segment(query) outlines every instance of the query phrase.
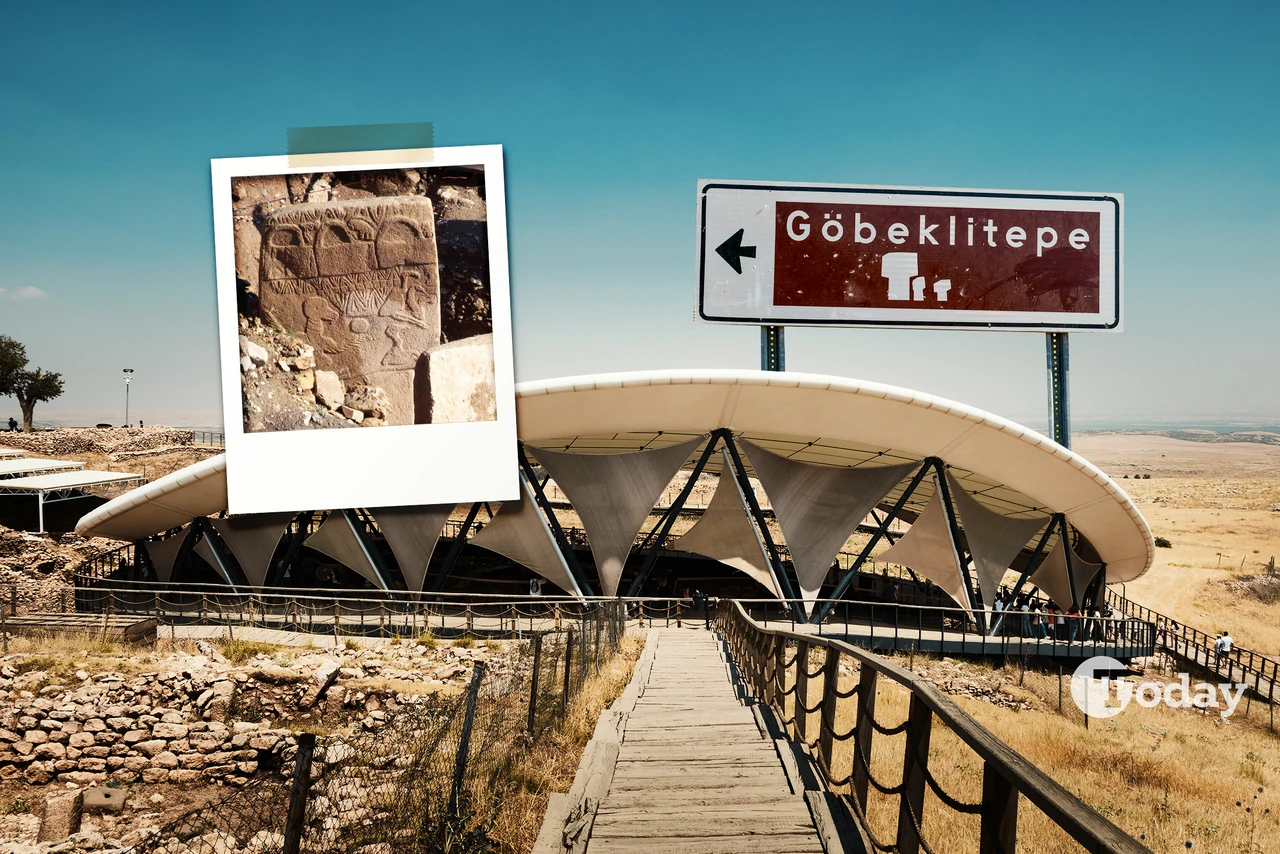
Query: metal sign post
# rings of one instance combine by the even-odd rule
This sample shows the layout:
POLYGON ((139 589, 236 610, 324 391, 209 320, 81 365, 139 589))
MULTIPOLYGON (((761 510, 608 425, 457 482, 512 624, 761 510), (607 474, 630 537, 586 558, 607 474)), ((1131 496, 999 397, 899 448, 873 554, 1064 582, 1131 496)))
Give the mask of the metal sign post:
POLYGON ((1064 332, 1046 333, 1047 368, 1048 378, 1048 401, 1050 437, 1063 447, 1070 448, 1069 397, 1069 362, 1068 335, 1064 332))
POLYGON ((785 359, 784 326, 761 326, 761 371, 785 371, 785 359))

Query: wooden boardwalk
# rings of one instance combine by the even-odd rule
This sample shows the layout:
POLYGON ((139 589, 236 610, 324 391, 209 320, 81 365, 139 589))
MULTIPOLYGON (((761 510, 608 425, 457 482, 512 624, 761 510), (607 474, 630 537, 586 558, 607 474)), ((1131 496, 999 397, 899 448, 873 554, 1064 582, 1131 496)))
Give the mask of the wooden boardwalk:
POLYGON ((802 792, 793 792, 774 742, 763 735, 750 708, 742 704, 733 685, 721 641, 715 633, 688 629, 653 629, 657 639, 651 640, 652 664, 630 712, 621 720, 621 741, 608 793, 600 800, 586 850, 592 854, 644 851, 690 854, 820 852, 824 850, 802 792))

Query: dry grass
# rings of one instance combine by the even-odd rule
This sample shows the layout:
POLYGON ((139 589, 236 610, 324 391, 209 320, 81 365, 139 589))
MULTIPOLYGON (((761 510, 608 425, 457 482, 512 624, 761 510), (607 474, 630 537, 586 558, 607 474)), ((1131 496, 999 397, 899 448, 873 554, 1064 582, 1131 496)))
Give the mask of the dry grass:
POLYGON ((234 639, 214 640, 214 645, 229 662, 235 665, 239 665, 261 654, 271 655, 277 653, 281 647, 276 644, 258 641, 234 639))
MULTIPOLYGON (((1189 840, 1199 852, 1248 852, 1250 840, 1280 839, 1280 810, 1261 811, 1274 803, 1270 789, 1280 785, 1280 739, 1268 732, 1267 707, 1255 703, 1247 720, 1243 704, 1231 720, 1184 709, 1130 707, 1112 719, 1092 722, 1087 730, 1067 691, 1064 716, 1056 713, 1057 677, 1027 670, 1024 690, 1042 700, 1045 710, 1018 711, 963 697, 954 698, 959 706, 1076 796, 1159 854, 1185 851, 1189 840), (1237 801, 1248 803, 1261 786, 1256 816, 1235 805, 1237 801)), ((983 760, 935 718, 929 752, 929 768, 945 791, 962 802, 977 803, 981 798, 983 760)), ((978 819, 947 809, 931 790, 926 792, 924 835, 938 854, 969 854, 977 849, 978 819)), ((1018 852, 1080 851, 1080 847, 1023 796, 1019 806, 1018 852)), ((902 780, 904 736, 875 734, 871 762, 874 778, 891 788, 902 780)), ((882 676, 876 695, 876 720, 891 728, 906 720, 910 699, 909 691, 882 676)), ((867 814, 873 832, 886 843, 895 839, 899 806, 898 797, 884 795, 870 787, 867 814)), ((851 772, 854 741, 836 742, 832 769, 837 779, 851 772)), ((835 724, 838 732, 849 731, 855 724, 855 700, 842 700, 835 724)), ((821 699, 821 678, 810 681, 810 707, 821 699)), ((842 678, 842 691, 854 686, 856 677, 842 678)), ((817 713, 810 718, 810 739, 817 730, 817 713)), ((788 697, 786 716, 793 714, 793 701, 788 697)), ((811 671, 822 656, 815 654, 811 671)), ((1016 681, 1015 667, 1008 674, 1016 681)))
POLYGON ((583 750, 592 735, 601 712, 621 694, 630 680, 634 666, 644 646, 644 635, 629 634, 624 637, 618 654, 603 664, 600 673, 589 676, 582 688, 572 699, 564 719, 535 744, 514 772, 523 785, 504 801, 498 820, 488 837, 499 845, 498 850, 512 854, 530 851, 544 819, 550 792, 568 792, 578 768, 583 750))

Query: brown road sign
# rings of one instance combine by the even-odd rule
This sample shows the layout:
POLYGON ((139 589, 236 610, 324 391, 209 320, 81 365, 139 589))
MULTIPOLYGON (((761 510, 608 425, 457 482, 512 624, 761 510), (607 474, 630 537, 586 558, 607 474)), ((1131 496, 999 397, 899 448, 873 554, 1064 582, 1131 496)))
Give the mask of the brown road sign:
POLYGON ((884 326, 1052 331, 1120 330, 1123 283, 1123 197, 1118 194, 1098 194, 700 181, 698 193, 698 319, 705 322, 765 325, 884 326))

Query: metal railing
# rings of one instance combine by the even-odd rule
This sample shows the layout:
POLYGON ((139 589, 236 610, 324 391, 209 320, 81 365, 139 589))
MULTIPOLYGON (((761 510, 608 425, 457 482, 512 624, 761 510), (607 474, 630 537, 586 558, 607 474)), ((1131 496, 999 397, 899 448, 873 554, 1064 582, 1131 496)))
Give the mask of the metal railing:
POLYGON ((372 590, 334 592, 330 589, 263 588, 248 592, 235 592, 222 585, 174 585, 142 582, 77 586, 73 602, 76 611, 92 613, 134 614, 156 618, 161 627, 214 626, 263 628, 319 635, 379 637, 412 637, 427 632, 444 637, 460 636, 515 637, 560 630, 573 621, 624 605, 626 616, 653 624, 678 625, 690 616, 689 600, 649 598, 629 600, 499 594, 459 594, 372 590))
POLYGON ((191 431, 192 437, 192 444, 197 445, 219 447, 225 447, 225 434, 221 432, 203 431, 191 431))
POLYGON ((833 606, 825 620, 816 624, 800 621, 785 601, 769 599, 739 599, 749 616, 765 625, 787 626, 791 631, 836 636, 865 648, 1009 656, 1028 655, 1086 657, 1105 654, 1132 657, 1152 655, 1155 647, 1155 625, 1138 619, 1037 614, 1031 612, 972 609, 877 602, 817 600, 813 604, 814 613, 830 602, 833 606), (1006 617, 995 632, 982 628, 996 625, 1000 617, 1006 617))
POLYGON ((1178 622, 1172 618, 1141 605, 1109 589, 1106 600, 1121 613, 1132 615, 1156 626, 1155 640, 1158 649, 1172 653, 1210 671, 1226 676, 1230 681, 1248 685, 1254 696, 1275 704, 1276 681, 1280 678, 1280 661, 1249 649, 1233 646, 1231 652, 1224 654, 1217 652, 1214 647, 1216 636, 1178 622))
MULTIPOLYGON (((867 560, 859 572, 859 578, 850 595, 864 594, 881 595, 888 584, 896 582, 902 584, 901 595, 906 604, 935 605, 945 601, 944 594, 935 586, 913 580, 906 568, 867 560)), ((137 551, 134 544, 129 544, 84 560, 76 568, 76 585, 87 584, 91 586, 98 580, 123 580, 133 582, 145 581, 137 559, 137 551)), ((567 526, 564 530, 570 545, 584 550, 589 548, 589 543, 584 529, 567 526)), ((459 535, 463 522, 454 520, 447 520, 441 534, 441 540, 453 540, 459 535)), ((842 552, 837 556, 836 565, 841 572, 847 572, 856 559, 856 554, 842 552)), ((784 545, 778 548, 784 557, 790 556, 784 545)), ((645 535, 641 534, 636 537, 636 546, 643 542, 645 535)), ((671 535, 667 540, 674 542, 676 535, 671 535)), ((369 521, 361 517, 367 526, 369 521)))
POLYGON ((772 710, 790 738, 807 746, 828 786, 838 790, 876 850, 906 854, 935 852, 924 832, 930 816, 945 811, 975 816, 980 827, 977 849, 984 854, 1014 854, 1019 841, 1019 801, 1024 799, 1090 853, 1149 854, 1147 849, 1001 741, 925 679, 882 658, 839 640, 768 627, 751 618, 739 602, 721 601, 715 618, 754 698, 772 710), (930 740, 936 719, 982 760, 981 800, 967 803, 945 789, 930 765, 930 740), (891 727, 876 720, 877 681, 882 675, 910 692, 908 718, 891 727), (886 783, 875 774, 875 734, 888 737, 904 734, 898 766, 903 769, 899 783, 886 783), (881 838, 868 817, 870 787, 889 799, 897 798, 897 821, 892 840, 881 838), (857 685, 843 691, 840 685, 841 663, 857 665, 859 676, 857 685), (841 732, 837 728, 850 702, 855 704, 854 724, 841 732), (811 650, 826 649, 822 666, 810 671, 811 650), (927 789, 936 796, 926 815, 925 798, 927 789), (821 697, 811 706, 810 697, 821 697))

